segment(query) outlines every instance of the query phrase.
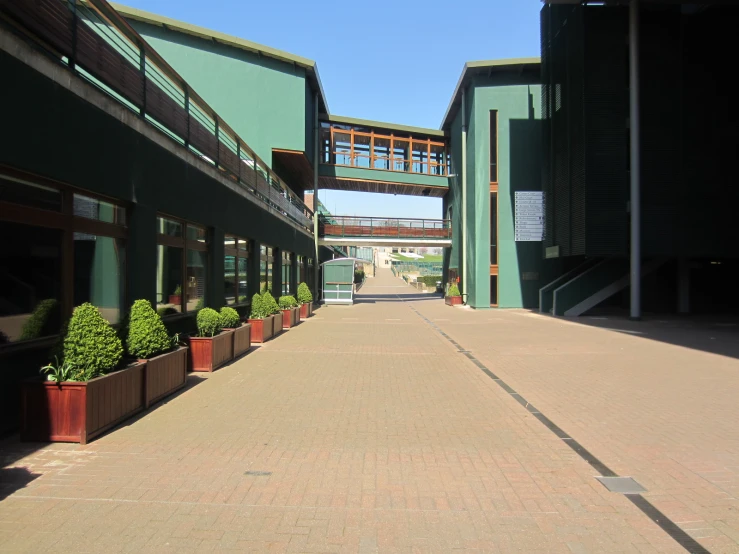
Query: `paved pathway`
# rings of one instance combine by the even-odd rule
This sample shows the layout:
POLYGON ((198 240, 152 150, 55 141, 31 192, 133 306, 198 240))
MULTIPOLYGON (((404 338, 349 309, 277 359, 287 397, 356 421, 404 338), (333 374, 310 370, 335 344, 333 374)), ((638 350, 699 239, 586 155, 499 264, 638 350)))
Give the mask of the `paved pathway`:
POLYGON ((150 552, 226 549, 262 552, 447 552, 458 550, 489 552, 686 552, 674 539, 625 496, 609 491, 594 478, 598 471, 541 421, 541 412, 616 474, 635 477, 648 491, 641 496, 673 522, 678 532, 713 552, 739 552, 738 488, 739 454, 738 406, 739 366, 731 345, 737 334, 731 327, 691 331, 684 339, 698 340, 690 350, 664 341, 680 337, 681 329, 655 323, 614 332, 603 319, 576 324, 516 311, 477 311, 447 308, 438 297, 418 294, 383 269, 361 289, 360 303, 352 307, 323 307, 309 320, 208 377, 191 376, 192 385, 185 392, 88 445, 20 445, 11 439, 0 445, 0 551, 150 552), (507 393, 502 381, 521 394, 507 393), (524 407, 521 396, 537 408, 524 407))

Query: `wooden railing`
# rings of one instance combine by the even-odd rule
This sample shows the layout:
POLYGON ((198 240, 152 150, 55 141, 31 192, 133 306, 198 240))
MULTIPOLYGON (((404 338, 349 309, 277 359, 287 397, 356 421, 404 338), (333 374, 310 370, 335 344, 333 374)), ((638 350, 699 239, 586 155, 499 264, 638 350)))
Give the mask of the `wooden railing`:
POLYGON ((400 172, 425 174, 439 176, 448 175, 446 143, 428 138, 417 138, 409 135, 381 134, 373 131, 365 132, 341 124, 321 127, 321 163, 335 165, 400 172))
POLYGON ((342 238, 358 238, 365 237, 388 238, 412 238, 451 239, 452 234, 450 220, 436 219, 384 218, 365 217, 333 216, 329 218, 319 215, 319 236, 342 238))
POLYGON ((155 50, 104 0, 0 0, 0 14, 16 28, 29 37, 51 57, 90 81, 216 168, 255 197, 266 207, 290 219, 307 230, 313 230, 312 213, 297 195, 288 188, 253 151, 155 50))

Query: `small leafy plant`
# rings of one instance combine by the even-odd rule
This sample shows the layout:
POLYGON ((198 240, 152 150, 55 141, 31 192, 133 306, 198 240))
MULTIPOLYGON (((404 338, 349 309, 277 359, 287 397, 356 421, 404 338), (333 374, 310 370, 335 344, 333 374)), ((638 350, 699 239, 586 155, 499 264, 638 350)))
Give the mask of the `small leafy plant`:
POLYGON ((84 303, 74 309, 63 343, 63 363, 75 368, 83 373, 84 377, 88 379, 103 375, 117 367, 123 355, 123 346, 115 331, 103 317, 95 306, 89 303, 84 303))
POLYGON ((63 382, 76 380, 75 377, 77 372, 75 367, 64 361, 59 361, 58 357, 55 357, 55 363, 42 367, 40 372, 47 375, 47 380, 59 383, 63 382))
POLYGON ((134 302, 129 317, 126 345, 128 353, 132 356, 140 359, 151 358, 166 351, 171 348, 171 340, 163 323, 160 316, 154 310, 148 300, 141 299, 134 302))
POLYGON ((252 298, 250 315, 249 316, 250 319, 263 319, 269 315, 269 312, 267 312, 263 298, 258 292, 252 298))
POLYGON ((312 294, 309 287, 305 282, 301 282, 298 287, 297 292, 297 300, 302 304, 312 303, 313 299, 312 294))
POLYGON ((218 312, 211 308, 204 308, 198 312, 197 317, 198 336, 203 337, 213 337, 221 331, 221 318, 218 312))
POLYGON ((295 300, 292 296, 284 295, 279 297, 278 301, 279 309, 284 310, 294 307, 295 300))
POLYGON ((241 323, 240 318, 238 313, 235 309, 228 307, 222 307, 220 311, 221 324, 222 328, 227 328, 231 329, 240 327, 241 323))
POLYGON ((457 285, 456 284, 452 284, 449 288, 447 295, 447 296, 452 297, 456 297, 461 296, 461 294, 457 285))
POLYGON ((265 308, 267 315, 280 313, 280 308, 277 302, 270 292, 267 291, 262 294, 262 301, 264 302, 265 308))
POLYGON ((178 285, 175 289, 173 295, 174 296, 181 296, 182 292, 182 289, 180 285, 178 285))

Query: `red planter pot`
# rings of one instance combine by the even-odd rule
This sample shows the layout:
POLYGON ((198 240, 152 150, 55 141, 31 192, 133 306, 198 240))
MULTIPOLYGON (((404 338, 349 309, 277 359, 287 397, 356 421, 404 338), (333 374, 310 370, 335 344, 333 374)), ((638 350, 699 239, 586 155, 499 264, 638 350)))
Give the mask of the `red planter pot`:
POLYGON ((446 304, 451 306, 462 305, 462 297, 460 296, 445 296, 445 302, 446 304))
POLYGON ((196 371, 211 372, 227 362, 233 360, 233 332, 229 331, 224 331, 213 337, 189 337, 188 341, 190 348, 190 371, 196 371))
POLYGON ((248 324, 242 324, 240 327, 231 329, 227 328, 223 331, 231 331, 233 339, 233 358, 238 357, 247 352, 251 346, 251 324, 247 323, 248 324))
POLYGON ((145 397, 145 408, 185 386, 187 377, 187 369, 188 347, 180 347, 176 350, 162 354, 153 358, 139 361, 146 362, 145 397))
POLYGON ((146 363, 140 362, 128 368, 84 382, 30 381, 22 384, 21 441, 42 441, 77 442, 84 444, 124 420, 146 409, 146 363))
POLYGON ((293 307, 295 308, 291 308, 291 309, 293 313, 293 320, 295 325, 299 324, 301 320, 300 313, 300 307, 293 307))
POLYGON ((178 306, 181 305, 181 295, 169 295, 169 296, 168 300, 169 304, 173 304, 178 306))
POLYGON ((299 320, 299 308, 289 308, 287 309, 281 310, 283 318, 283 329, 289 329, 294 326, 298 324, 299 320))
POLYGON ((283 316, 282 312, 273 315, 273 336, 277 335, 283 331, 283 316))
POLYGON ((300 309, 300 317, 303 319, 307 319, 307 318, 312 316, 313 314, 313 305, 311 301, 310 303, 306 303, 301 305, 299 309, 300 309))
POLYGON ((274 324, 272 315, 271 315, 264 319, 249 319, 248 322, 251 326, 250 338, 252 343, 263 343, 272 338, 274 332, 273 328, 274 324))

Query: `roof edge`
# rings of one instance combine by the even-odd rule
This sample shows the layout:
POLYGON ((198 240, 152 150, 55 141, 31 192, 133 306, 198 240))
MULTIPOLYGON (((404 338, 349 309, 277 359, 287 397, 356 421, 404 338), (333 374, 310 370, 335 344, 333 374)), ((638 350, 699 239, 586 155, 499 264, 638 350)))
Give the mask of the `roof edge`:
POLYGON ((512 58, 492 60, 469 61, 465 63, 440 126, 441 131, 452 122, 449 120, 454 110, 454 106, 457 102, 457 98, 465 84, 470 70, 487 68, 492 72, 501 72, 510 71, 516 68, 522 68, 525 66, 540 65, 541 61, 540 57, 527 57, 525 58, 512 58))

